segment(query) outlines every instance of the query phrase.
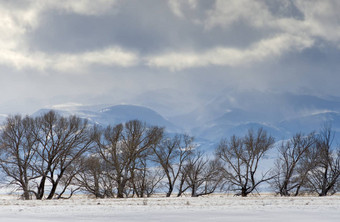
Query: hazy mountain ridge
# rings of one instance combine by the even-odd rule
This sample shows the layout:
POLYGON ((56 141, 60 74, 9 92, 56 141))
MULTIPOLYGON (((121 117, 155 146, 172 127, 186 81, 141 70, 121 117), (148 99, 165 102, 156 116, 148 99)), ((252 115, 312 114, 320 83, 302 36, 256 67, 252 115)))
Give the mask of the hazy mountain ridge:
POLYGON ((61 109, 56 109, 52 107, 51 109, 41 109, 36 112, 31 116, 37 116, 47 112, 51 110, 54 110, 63 116, 76 115, 82 118, 89 120, 90 123, 94 124, 98 124, 104 126, 110 125, 114 125, 127 122, 130 120, 139 120, 148 124, 152 125, 156 125, 161 127, 165 127, 168 131, 173 132, 177 132, 182 130, 163 117, 158 113, 153 110, 146 107, 139 106, 133 105, 116 105, 114 106, 103 107, 101 106, 95 106, 96 108, 89 106, 85 106, 69 107, 65 110, 61 109))
MULTIPOLYGON (((340 99, 337 97, 328 98, 306 95, 297 95, 289 93, 283 94, 256 92, 242 93, 233 92, 222 94, 211 99, 207 103, 192 110, 183 115, 165 117, 156 109, 141 105, 116 105, 112 106, 108 105, 84 106, 78 105, 59 105, 52 107, 62 115, 69 115, 73 114, 87 119, 91 122, 105 126, 109 124, 113 125, 131 120, 136 119, 146 122, 151 125, 156 125, 164 127, 171 133, 188 133, 196 138, 201 145, 210 144, 209 146, 215 145, 223 138, 228 138, 234 134, 240 136, 244 135, 250 128, 255 130, 261 127, 278 140, 290 138, 294 134, 298 132, 308 133, 312 131, 317 131, 326 124, 331 125, 333 130, 340 134, 340 99), (235 98, 242 98, 236 102, 235 98)), ((160 98, 153 105, 161 104, 160 110, 166 109, 166 95, 163 91, 164 101, 162 102, 160 98)), ((42 109, 32 115, 38 115, 50 109, 42 109)), ((170 106, 167 114, 172 113, 170 106)), ((174 101, 170 102, 173 106, 174 101)))

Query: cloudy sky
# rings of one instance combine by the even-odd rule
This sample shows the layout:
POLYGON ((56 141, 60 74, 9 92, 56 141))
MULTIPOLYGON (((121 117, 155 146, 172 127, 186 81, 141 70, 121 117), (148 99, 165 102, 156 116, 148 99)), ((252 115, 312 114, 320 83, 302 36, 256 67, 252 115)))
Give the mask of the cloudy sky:
POLYGON ((164 101, 168 100, 178 107, 188 104, 193 107, 228 89, 241 91, 248 90, 259 90, 265 92, 290 92, 306 94, 340 96, 340 1, 334 0, 148 0, 0 0, 0 113, 30 113, 42 107, 65 103, 101 104, 137 103, 141 98, 152 101, 154 97, 164 95, 164 101))

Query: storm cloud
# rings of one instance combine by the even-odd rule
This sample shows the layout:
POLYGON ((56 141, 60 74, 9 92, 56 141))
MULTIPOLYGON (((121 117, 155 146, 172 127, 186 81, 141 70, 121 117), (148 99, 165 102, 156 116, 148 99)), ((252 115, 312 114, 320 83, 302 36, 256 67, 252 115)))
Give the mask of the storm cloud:
POLYGON ((221 1, 177 0, 162 1, 154 0, 94 0, 16 0, 14 1, 0 1, 0 93, 0 113, 19 112, 30 113, 42 107, 63 103, 99 104, 138 103, 149 104, 163 95, 163 100, 173 106, 174 114, 190 110, 206 102, 227 89, 242 91, 250 90, 303 93, 324 96, 339 96, 340 68, 340 2, 335 0, 225 0, 221 1))

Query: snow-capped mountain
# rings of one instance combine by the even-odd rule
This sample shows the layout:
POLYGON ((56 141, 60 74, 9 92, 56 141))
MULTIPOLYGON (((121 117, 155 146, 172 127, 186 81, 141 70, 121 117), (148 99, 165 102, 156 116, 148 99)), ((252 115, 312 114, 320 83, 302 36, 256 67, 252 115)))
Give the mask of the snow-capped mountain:
POLYGON ((117 105, 109 107, 103 109, 98 112, 98 116, 93 119, 97 122, 103 125, 111 124, 115 124, 129 121, 130 120, 137 119, 152 125, 155 125, 163 127, 170 131, 176 131, 180 129, 177 127, 158 113, 153 110, 146 107, 129 105, 117 105))
POLYGON ((325 98, 316 96, 287 93, 273 93, 252 91, 250 92, 226 92, 212 99, 208 102, 185 115, 177 116, 173 121, 181 126, 186 128, 189 124, 192 128, 192 134, 203 138, 215 141, 223 138, 227 138, 234 134, 237 135, 244 135, 248 129, 256 129, 261 127, 278 140, 290 138, 294 134, 298 132, 307 133, 314 131, 319 131, 325 124, 331 125, 332 130, 336 131, 336 137, 340 139, 340 98, 334 97, 325 98), (180 125, 185 122, 185 126, 180 125))
MULTIPOLYGON (((82 118, 86 118, 91 122, 105 126, 109 124, 113 125, 135 119, 140 120, 149 124, 165 127, 168 132, 173 133, 188 133, 196 138, 200 145, 210 147, 216 146, 222 138, 228 138, 232 135, 242 136, 246 134, 249 129, 253 129, 264 128, 267 132, 278 140, 287 139, 298 132, 307 133, 320 130, 325 124, 331 125, 336 134, 336 141, 340 143, 340 98, 336 97, 323 98, 315 96, 286 93, 267 93, 254 91, 256 92, 226 92, 219 95, 185 113, 175 116, 176 112, 171 112, 171 105, 166 107, 166 102, 159 98, 152 104, 153 108, 143 104, 143 99, 140 105, 107 105, 85 106, 77 104, 69 104, 57 105, 47 109, 41 109, 32 115, 39 115, 51 109, 55 110, 62 115, 76 115, 82 118), (166 108, 169 110, 163 114, 158 111, 166 108), (158 109, 156 104, 163 104, 158 109)), ((166 101, 167 96, 166 92, 163 92, 162 96, 166 101)), ((174 106, 174 100, 170 103, 174 106)), ((174 110, 178 110, 177 106, 174 110)))
POLYGON ((297 132, 301 131, 310 132, 315 131, 323 127, 328 125, 332 127, 332 129, 338 133, 340 133, 340 114, 339 112, 331 111, 324 111, 320 112, 314 113, 296 118, 288 119, 283 121, 278 124, 279 127, 284 129, 288 132, 297 132))
POLYGON ((169 132, 177 132, 181 129, 167 120, 158 113, 153 110, 146 107, 141 106, 129 105, 123 105, 107 106, 103 105, 91 106, 83 106, 79 105, 75 106, 64 106, 58 105, 52 107, 48 109, 43 109, 39 110, 32 115, 35 116, 48 112, 50 110, 54 110, 63 116, 76 115, 82 118, 87 119, 94 124, 98 124, 104 126, 111 125, 115 125, 121 123, 127 122, 130 120, 139 120, 148 124, 152 125, 156 125, 161 127, 165 127, 169 132))

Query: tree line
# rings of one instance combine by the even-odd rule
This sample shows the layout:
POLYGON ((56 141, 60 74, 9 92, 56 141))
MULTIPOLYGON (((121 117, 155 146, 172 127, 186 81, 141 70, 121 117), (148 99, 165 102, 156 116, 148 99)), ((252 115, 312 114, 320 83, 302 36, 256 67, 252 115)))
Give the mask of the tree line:
POLYGON ((58 115, 54 110, 36 117, 16 115, 8 117, 0 130, 0 168, 3 175, 1 183, 13 186, 22 193, 22 199, 38 199, 69 198, 78 190, 101 198, 147 197, 155 193, 163 192, 166 197, 173 195, 180 196, 188 192, 194 197, 219 192, 232 192, 236 195, 245 196, 258 191, 260 184, 269 183, 274 192, 282 196, 295 196, 310 193, 322 196, 335 194, 340 188, 340 150, 333 145, 334 133, 329 126, 319 131, 308 134, 297 133, 291 139, 282 141, 278 148, 278 156, 273 166, 265 172, 261 166, 269 150, 274 148, 275 140, 264 129, 250 130, 243 137, 233 136, 227 139, 222 139, 212 155, 205 154, 194 142, 194 138, 188 135, 168 135, 163 128, 154 126, 135 120, 113 126, 102 127, 89 124, 87 120, 75 116, 65 117, 58 115))

